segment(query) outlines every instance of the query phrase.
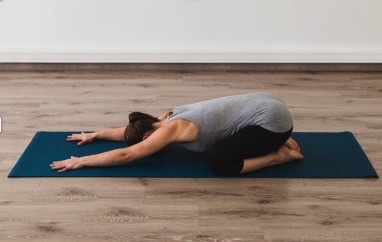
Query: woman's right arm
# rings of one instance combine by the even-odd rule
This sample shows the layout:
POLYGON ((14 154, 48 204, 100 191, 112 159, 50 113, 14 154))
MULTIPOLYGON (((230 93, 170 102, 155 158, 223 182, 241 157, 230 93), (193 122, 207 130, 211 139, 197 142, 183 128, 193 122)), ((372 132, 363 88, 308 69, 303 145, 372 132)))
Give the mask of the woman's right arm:
POLYGON ((122 128, 116 128, 98 131, 91 133, 85 133, 83 132, 79 134, 74 134, 70 135, 67 137, 67 141, 79 141, 77 145, 81 145, 92 142, 95 140, 105 140, 120 141, 124 141, 125 139, 124 137, 125 127, 120 127, 122 128))
POLYGON ((180 121, 178 120, 173 123, 174 125, 169 125, 159 128, 155 131, 146 139, 134 145, 124 148, 112 150, 97 154, 81 157, 72 157, 69 159, 59 161, 55 161, 50 164, 51 169, 58 170, 58 172, 64 172, 68 170, 77 169, 84 167, 105 166, 112 166, 128 164, 130 161, 142 158, 150 155, 158 151, 167 145, 175 141, 182 141, 184 140, 178 136, 184 133, 182 128, 180 125, 176 125, 180 121))

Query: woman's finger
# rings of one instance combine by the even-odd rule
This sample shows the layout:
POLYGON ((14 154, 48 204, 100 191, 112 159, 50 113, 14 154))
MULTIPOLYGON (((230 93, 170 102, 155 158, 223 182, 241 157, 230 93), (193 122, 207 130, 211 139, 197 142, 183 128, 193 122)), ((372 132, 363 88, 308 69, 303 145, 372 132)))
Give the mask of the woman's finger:
POLYGON ((80 134, 74 134, 67 136, 67 140, 70 141, 83 140, 85 137, 83 132, 80 134))
POLYGON ((67 139, 69 141, 77 140, 79 138, 77 136, 71 135, 72 136, 68 136, 67 139))
POLYGON ((80 141, 80 143, 79 141, 77 145, 81 146, 82 145, 87 143, 88 141, 84 139, 80 141))
POLYGON ((67 171, 68 169, 69 168, 65 167, 62 169, 58 170, 59 173, 67 171))
POLYGON ((58 169, 62 168, 62 162, 54 162, 50 165, 51 169, 58 169))

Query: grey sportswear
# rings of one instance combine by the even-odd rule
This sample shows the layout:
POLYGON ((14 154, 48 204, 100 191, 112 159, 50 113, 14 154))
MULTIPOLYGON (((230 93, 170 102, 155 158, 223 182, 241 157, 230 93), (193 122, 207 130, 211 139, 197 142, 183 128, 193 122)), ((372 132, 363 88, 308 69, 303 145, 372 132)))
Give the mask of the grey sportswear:
POLYGON ((247 126, 256 125, 273 132, 282 133, 289 131, 293 126, 292 118, 285 104, 278 98, 272 94, 264 93, 249 94, 230 96, 204 101, 188 105, 177 107, 170 112, 169 121, 179 119, 187 120, 192 122, 198 127, 198 134, 195 141, 187 143, 182 143, 183 146, 193 151, 201 152, 206 150, 218 141, 230 135, 247 126))

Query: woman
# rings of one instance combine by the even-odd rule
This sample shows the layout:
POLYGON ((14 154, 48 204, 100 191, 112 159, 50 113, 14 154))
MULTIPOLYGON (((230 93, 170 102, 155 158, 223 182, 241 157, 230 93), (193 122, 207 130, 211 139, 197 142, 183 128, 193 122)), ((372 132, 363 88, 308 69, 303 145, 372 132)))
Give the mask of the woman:
POLYGON ((89 143, 97 139, 120 141, 126 140, 128 144, 127 148, 118 149, 98 154, 82 157, 72 157, 66 160, 53 162, 51 168, 62 172, 87 166, 106 166, 125 165, 131 161, 148 156, 160 150, 170 143, 179 143, 192 151, 201 152, 206 151, 206 163, 211 170, 221 174, 233 175, 250 172, 266 167, 281 164, 295 160, 303 159, 299 145, 290 137, 293 125, 291 116, 285 104, 275 96, 265 93, 254 93, 224 97, 178 107, 169 112, 165 113, 158 118, 138 112, 134 112, 129 115, 129 124, 125 127, 89 133, 74 134, 67 137, 67 141, 79 141, 78 145, 89 143))

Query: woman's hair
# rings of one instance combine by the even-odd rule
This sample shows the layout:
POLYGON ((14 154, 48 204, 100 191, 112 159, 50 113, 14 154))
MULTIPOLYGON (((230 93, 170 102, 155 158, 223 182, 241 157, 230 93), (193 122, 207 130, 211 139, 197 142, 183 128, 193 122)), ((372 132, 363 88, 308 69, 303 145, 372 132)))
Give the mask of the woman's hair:
POLYGON ((139 112, 133 112, 129 114, 129 123, 126 128, 125 131, 124 136, 125 140, 129 146, 133 145, 142 141, 145 134, 147 132, 151 131, 153 128, 153 123, 158 122, 159 122, 159 119, 148 114, 143 113, 139 112))

